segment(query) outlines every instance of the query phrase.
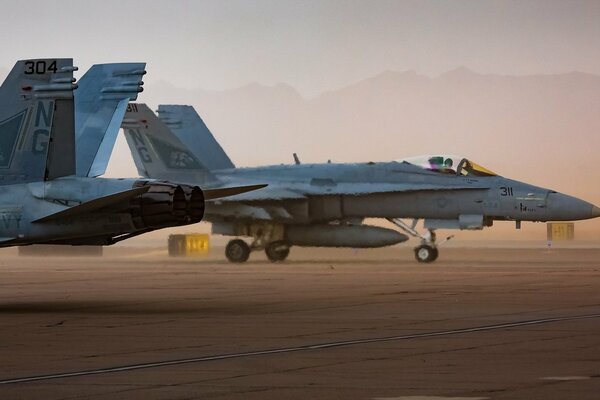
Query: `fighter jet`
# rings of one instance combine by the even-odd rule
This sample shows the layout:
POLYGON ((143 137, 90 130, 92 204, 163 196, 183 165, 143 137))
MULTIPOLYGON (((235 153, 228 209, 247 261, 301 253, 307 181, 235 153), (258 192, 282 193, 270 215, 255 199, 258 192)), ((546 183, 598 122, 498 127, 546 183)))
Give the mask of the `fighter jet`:
POLYGON ((438 256, 436 229, 478 230, 492 225, 494 221, 516 221, 517 227, 524 221, 555 221, 588 219, 600 216, 600 209, 587 202, 558 192, 500 176, 467 158, 438 154, 389 162, 301 164, 297 156, 293 165, 280 165, 249 168, 236 168, 191 106, 161 105, 158 109, 158 118, 145 104, 130 104, 124 120, 124 132, 140 176, 215 187, 242 183, 267 182, 269 186, 261 190, 207 203, 205 220, 212 222, 212 233, 253 239, 250 244, 237 238, 229 242, 224 253, 231 262, 245 262, 253 250, 264 249, 270 261, 281 261, 287 257, 291 246, 345 247, 364 248, 386 246, 407 241, 411 235, 421 241, 414 251, 418 262, 433 262, 438 256), (367 218, 378 218, 391 221, 400 231, 362 223, 367 218), (421 234, 415 227, 423 218, 425 231, 421 234))
MULTIPOLYGON (((203 192, 198 186, 145 179, 105 179, 76 176, 74 91, 77 87, 72 73, 77 70, 70 59, 34 59, 18 61, 0 88, 0 204, 0 247, 36 244, 102 245, 110 244, 156 229, 199 222, 204 214, 204 200, 222 194, 212 191, 203 192)), ((95 99, 107 107, 129 101, 141 89, 140 72, 136 67, 132 71, 126 65, 113 79, 114 86, 95 91, 95 99)), ((107 126, 119 126, 121 121, 111 122, 112 113, 97 113, 93 106, 89 111, 95 114, 88 119, 85 109, 81 115, 84 131, 87 122, 101 131, 107 126)), ((86 92, 81 94, 82 101, 94 99, 86 92)))

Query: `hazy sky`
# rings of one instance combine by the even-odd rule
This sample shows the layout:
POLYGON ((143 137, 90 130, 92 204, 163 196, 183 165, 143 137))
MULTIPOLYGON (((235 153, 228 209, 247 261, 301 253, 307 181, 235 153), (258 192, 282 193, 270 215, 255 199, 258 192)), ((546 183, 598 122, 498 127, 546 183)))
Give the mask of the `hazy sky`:
POLYGON ((481 1, 349 1, 251 1, 247 0, 183 1, 105 1, 5 1, 0 1, 2 65, 9 68, 17 58, 72 56, 83 71, 93 63, 125 61, 148 61, 148 81, 164 80, 181 87, 220 89, 235 87, 254 82, 270 84, 286 81, 307 97, 354 82, 387 70, 412 70, 434 76, 462 65, 482 73, 525 74, 566 72, 575 70, 600 74, 600 1, 481 1))

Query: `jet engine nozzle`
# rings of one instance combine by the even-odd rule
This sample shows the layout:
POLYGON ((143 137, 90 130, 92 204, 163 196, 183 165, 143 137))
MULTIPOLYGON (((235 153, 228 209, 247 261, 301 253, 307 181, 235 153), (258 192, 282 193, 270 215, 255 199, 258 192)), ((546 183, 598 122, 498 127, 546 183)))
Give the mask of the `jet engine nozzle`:
POLYGON ((186 200, 186 211, 189 223, 193 223, 200 222, 204 216, 205 206, 205 200, 203 191, 197 186, 191 186, 183 185, 182 187, 184 191, 186 200))
POLYGON ((130 207, 131 212, 134 223, 139 229, 157 229, 162 227, 182 225, 198 222, 201 220, 204 214, 204 199, 202 191, 198 186, 178 185, 169 182, 157 181, 138 181, 133 187, 150 186, 150 189, 145 193, 132 199, 130 207))

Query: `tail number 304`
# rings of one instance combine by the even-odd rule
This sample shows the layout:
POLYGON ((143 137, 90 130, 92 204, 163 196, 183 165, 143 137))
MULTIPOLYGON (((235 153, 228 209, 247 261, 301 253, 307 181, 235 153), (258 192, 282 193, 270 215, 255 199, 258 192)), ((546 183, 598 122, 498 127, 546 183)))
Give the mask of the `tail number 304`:
POLYGON ((38 61, 25 61, 25 69, 24 74, 29 75, 36 74, 40 75, 49 72, 57 73, 57 65, 56 60, 50 61, 40 60, 38 61))

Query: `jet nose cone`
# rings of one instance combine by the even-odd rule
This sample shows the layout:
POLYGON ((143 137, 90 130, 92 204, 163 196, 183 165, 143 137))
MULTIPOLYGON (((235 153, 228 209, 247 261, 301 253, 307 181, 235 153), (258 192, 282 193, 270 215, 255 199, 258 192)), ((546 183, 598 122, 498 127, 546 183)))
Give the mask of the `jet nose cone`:
POLYGON ((548 198, 548 206, 549 216, 548 220, 561 221, 568 221, 581 220, 600 217, 600 208, 578 198, 560 193, 551 193, 548 198))

